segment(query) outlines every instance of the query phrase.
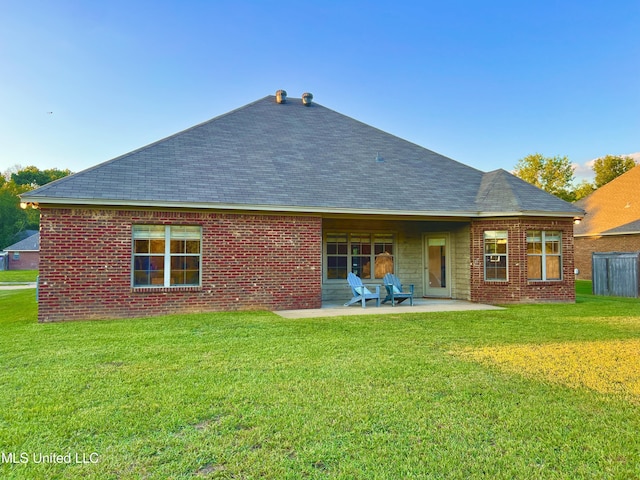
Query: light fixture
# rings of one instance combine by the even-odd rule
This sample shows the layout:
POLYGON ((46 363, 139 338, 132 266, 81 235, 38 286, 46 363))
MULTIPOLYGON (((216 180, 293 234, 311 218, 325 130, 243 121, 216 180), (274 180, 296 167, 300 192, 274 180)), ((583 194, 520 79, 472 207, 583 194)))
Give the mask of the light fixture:
POLYGON ((20 208, 22 209, 26 209, 30 207, 36 209, 37 209, 39 208, 39 204, 36 202, 21 202, 20 204, 20 208))

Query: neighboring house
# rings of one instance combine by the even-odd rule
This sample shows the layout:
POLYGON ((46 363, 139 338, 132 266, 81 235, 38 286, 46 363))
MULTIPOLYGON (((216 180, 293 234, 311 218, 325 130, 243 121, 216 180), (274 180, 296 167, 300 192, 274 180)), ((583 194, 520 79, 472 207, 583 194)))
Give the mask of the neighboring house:
POLYGON ((40 237, 39 233, 35 233, 5 248, 3 252, 6 252, 4 269, 9 270, 36 270, 39 268, 40 248, 40 237))
POLYGON ((22 199, 41 210, 40 321, 144 316, 160 314, 245 309, 285 309, 319 308, 323 301, 344 302, 351 296, 345 276, 353 271, 367 284, 380 284, 385 273, 393 272, 406 284, 415 284, 415 295, 497 303, 574 301, 573 223, 583 211, 501 170, 484 173, 317 104, 269 96, 142 148, 22 195, 22 199))
POLYGON ((576 206, 586 211, 586 215, 580 224, 574 228, 576 267, 579 271, 578 278, 583 279, 592 279, 592 252, 633 252, 640 251, 640 164, 601 187, 590 195, 577 202, 576 206))

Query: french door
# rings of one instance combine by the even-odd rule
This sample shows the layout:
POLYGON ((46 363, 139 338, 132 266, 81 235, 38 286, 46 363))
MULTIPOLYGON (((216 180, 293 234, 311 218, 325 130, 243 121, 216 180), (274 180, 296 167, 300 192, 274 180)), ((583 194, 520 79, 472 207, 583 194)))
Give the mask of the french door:
POLYGON ((449 237, 447 233, 441 234, 425 234, 423 239, 424 259, 424 295, 428 297, 451 297, 451 291, 450 280, 449 237))

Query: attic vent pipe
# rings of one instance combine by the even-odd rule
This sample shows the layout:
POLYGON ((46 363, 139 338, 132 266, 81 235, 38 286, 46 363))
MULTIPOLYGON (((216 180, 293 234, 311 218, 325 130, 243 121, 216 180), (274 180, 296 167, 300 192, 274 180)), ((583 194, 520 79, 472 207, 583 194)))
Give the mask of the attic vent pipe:
POLYGON ((287 93, 286 91, 281 89, 276 92, 276 102, 279 104, 286 103, 286 99, 287 93))
POLYGON ((302 101, 303 105, 308 106, 310 106, 312 102, 313 96, 311 93, 306 92, 302 94, 302 101))

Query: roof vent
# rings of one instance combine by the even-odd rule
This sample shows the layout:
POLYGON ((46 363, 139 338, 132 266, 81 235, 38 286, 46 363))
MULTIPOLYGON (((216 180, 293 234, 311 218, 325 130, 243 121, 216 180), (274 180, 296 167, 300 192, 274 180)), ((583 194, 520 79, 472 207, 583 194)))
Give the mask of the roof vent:
POLYGON ((276 102, 279 104, 286 103, 286 99, 287 93, 286 91, 281 89, 276 92, 276 102))
POLYGON ((303 105, 308 106, 310 106, 312 102, 313 96, 311 93, 306 92, 302 94, 302 101, 303 105))

